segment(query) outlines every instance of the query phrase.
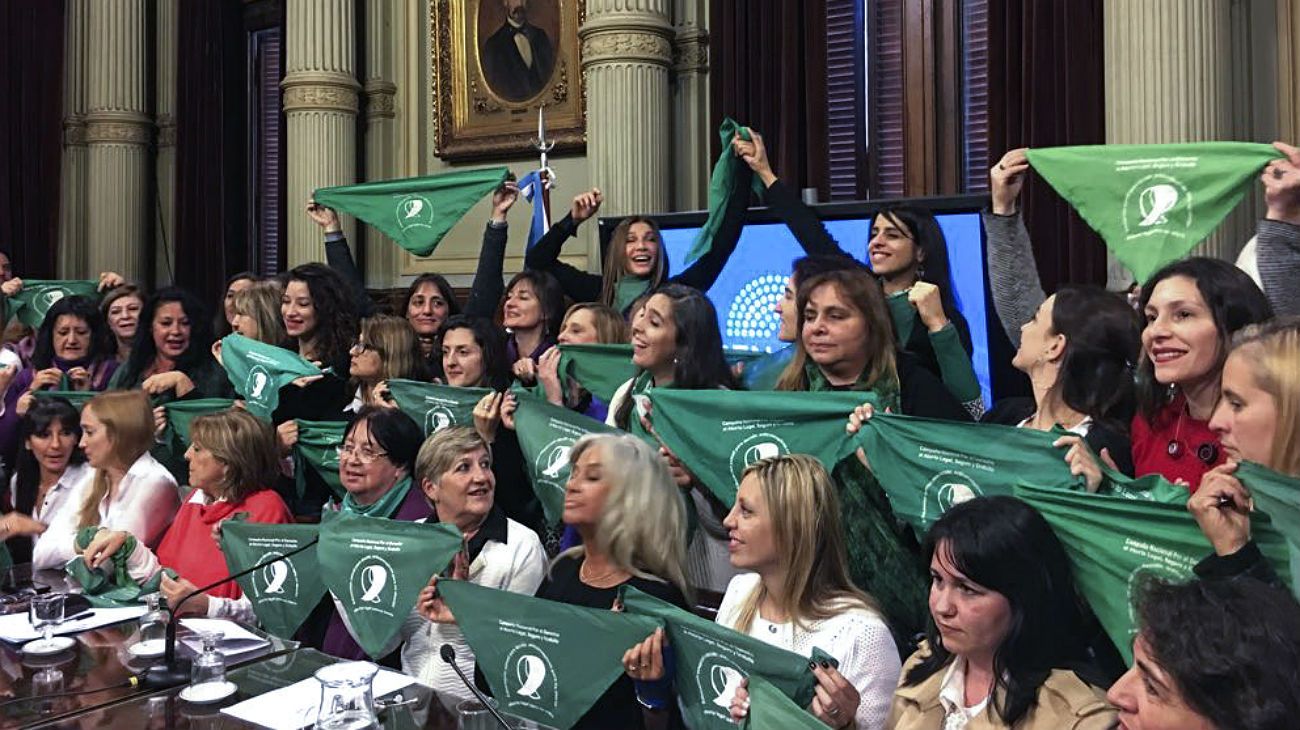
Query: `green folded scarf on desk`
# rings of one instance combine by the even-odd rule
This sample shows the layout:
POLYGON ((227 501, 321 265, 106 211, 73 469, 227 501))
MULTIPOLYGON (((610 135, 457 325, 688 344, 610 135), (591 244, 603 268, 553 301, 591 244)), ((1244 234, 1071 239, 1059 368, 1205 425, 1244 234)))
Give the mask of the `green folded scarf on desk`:
MULTIPOLYGON (((127 566, 128 557, 135 551, 137 539, 130 535, 119 550, 112 556, 109 568, 92 569, 81 555, 70 559, 65 567, 66 572, 82 586, 84 596, 96 607, 120 607, 138 604, 145 595, 158 592, 162 575, 165 574, 174 579, 178 575, 170 569, 164 569, 142 583, 138 583, 130 576, 127 566)), ((99 530, 98 526, 90 526, 79 529, 75 542, 78 552, 85 550, 99 530)))

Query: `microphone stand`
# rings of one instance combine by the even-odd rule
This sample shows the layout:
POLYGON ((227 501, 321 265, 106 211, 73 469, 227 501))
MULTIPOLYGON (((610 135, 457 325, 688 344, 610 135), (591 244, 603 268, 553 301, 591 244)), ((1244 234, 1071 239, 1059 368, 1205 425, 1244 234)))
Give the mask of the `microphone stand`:
POLYGON ((440 650, 440 658, 450 666, 465 686, 479 702, 494 718, 501 728, 508 730, 512 727, 497 710, 490 699, 483 694, 468 678, 455 662, 455 648, 449 643, 444 643, 440 650))
POLYGON ((191 676, 191 661, 187 658, 176 656, 176 640, 177 622, 176 613, 183 604, 195 596, 233 580, 246 576, 275 563, 280 562, 303 552, 319 542, 319 534, 307 543, 287 553, 265 561, 239 572, 222 578, 187 594, 173 607, 167 607, 168 620, 165 636, 165 649, 162 663, 150 666, 140 677, 141 685, 149 689, 164 689, 188 683, 191 676))

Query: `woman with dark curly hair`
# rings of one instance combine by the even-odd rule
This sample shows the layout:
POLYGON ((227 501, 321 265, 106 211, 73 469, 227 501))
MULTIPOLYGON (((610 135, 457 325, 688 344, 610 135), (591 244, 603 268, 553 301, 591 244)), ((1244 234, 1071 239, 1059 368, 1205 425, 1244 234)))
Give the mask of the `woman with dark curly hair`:
POLYGON ((302 357, 332 370, 322 378, 300 387, 286 387, 281 392, 280 406, 272 418, 277 424, 296 419, 327 421, 339 420, 343 410, 351 401, 351 394, 346 387, 350 363, 349 352, 359 329, 356 303, 342 277, 332 269, 320 263, 309 263, 294 268, 288 272, 280 310, 286 333, 302 357))
POLYGON ((110 389, 142 389, 152 396, 168 400, 181 398, 232 397, 233 391, 224 372, 211 356, 212 333, 210 320, 202 304, 187 290, 169 286, 148 297, 140 315, 140 322, 130 358, 114 375, 108 384, 110 389))
POLYGON ((1137 603, 1138 633, 1133 643, 1134 666, 1110 688, 1106 698, 1119 709, 1120 726, 1129 730, 1290 730, 1300 717, 1300 695, 1295 684, 1300 673, 1300 605, 1283 590, 1249 578, 1229 580, 1205 580, 1182 584, 1148 583, 1137 603))

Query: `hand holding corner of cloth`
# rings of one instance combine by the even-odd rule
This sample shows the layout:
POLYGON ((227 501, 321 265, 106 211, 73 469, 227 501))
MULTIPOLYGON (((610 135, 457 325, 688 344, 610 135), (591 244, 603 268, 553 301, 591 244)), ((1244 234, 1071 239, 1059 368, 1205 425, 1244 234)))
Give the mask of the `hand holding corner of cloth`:
POLYGON ((588 191, 582 192, 575 196, 572 203, 570 214, 575 224, 580 223, 595 215, 603 202, 603 195, 599 189, 593 187, 588 191))
POLYGON ((1300 148, 1276 141, 1273 146, 1285 155, 1285 158, 1273 160, 1266 165, 1260 178, 1264 188, 1267 220, 1276 220, 1300 226, 1300 148))
POLYGON ((1025 175, 1029 168, 1027 149, 1022 147, 1007 151, 1002 157, 989 171, 992 212, 997 215, 1013 215, 1016 211, 1018 198, 1024 183, 1025 175))
POLYGON ((1218 556, 1227 556, 1237 552, 1249 542, 1251 537, 1250 515, 1254 508, 1250 493, 1235 475, 1238 463, 1229 461, 1207 472, 1195 493, 1188 499, 1187 507, 1218 556))
POLYGON ((768 157, 762 135, 751 129, 750 133, 751 139, 745 141, 738 131, 734 136, 731 143, 734 154, 742 159, 760 179, 765 187, 770 187, 777 179, 768 157))

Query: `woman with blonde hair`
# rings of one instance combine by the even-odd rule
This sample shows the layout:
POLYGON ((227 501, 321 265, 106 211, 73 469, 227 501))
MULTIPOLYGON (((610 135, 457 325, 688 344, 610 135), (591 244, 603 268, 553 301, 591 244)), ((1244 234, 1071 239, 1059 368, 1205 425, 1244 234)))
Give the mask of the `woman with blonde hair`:
POLYGON ((356 388, 356 396, 348 410, 356 410, 365 405, 389 406, 386 398, 388 381, 397 378, 422 380, 427 378, 415 330, 406 319, 387 315, 377 315, 362 319, 358 339, 349 350, 351 379, 356 388))
MULTIPOLYGON (((271 487, 279 472, 272 427, 243 410, 234 409, 195 418, 191 427, 191 443, 186 453, 193 493, 178 510, 155 552, 129 530, 101 528, 82 553, 92 569, 107 563, 133 535, 137 540, 125 563, 133 579, 145 581, 165 566, 180 574, 176 581, 165 577, 160 588, 171 606, 200 586, 210 583, 230 573, 224 557, 213 536, 214 528, 237 513, 246 513, 248 522, 289 524, 294 520, 285 503, 271 487)), ((239 585, 230 581, 186 602, 185 613, 252 620, 251 605, 241 600, 239 585)))
MULTIPOLYGON (((684 565, 686 520, 684 507, 663 459, 651 446, 634 436, 618 434, 587 435, 576 442, 570 454, 571 471, 564 500, 563 522, 577 529, 583 544, 558 554, 536 596, 564 603, 600 609, 613 609, 620 586, 626 584, 689 611, 684 565)), ((632 680, 625 676, 617 679, 573 728, 642 728, 665 719, 662 712, 637 703, 632 680)))
POLYGON ((1227 453, 1227 462, 1207 472, 1199 488, 1187 504, 1216 553, 1196 566, 1198 576, 1210 578, 1246 573, 1272 583, 1278 580, 1250 536, 1250 516, 1253 508, 1249 492, 1236 475, 1239 460, 1253 461, 1285 475, 1300 478, 1300 317, 1290 316, 1247 327, 1237 334, 1223 367, 1220 400, 1208 424, 1227 453))
POLYGON ((254 340, 283 347, 288 341, 288 337, 279 311, 283 294, 283 285, 275 279, 258 280, 234 294, 232 331, 254 340))
POLYGON ((91 469, 75 489, 74 499, 79 509, 68 511, 65 517, 50 525, 41 541, 50 540, 55 562, 65 563, 77 555, 76 538, 79 530, 96 527, 127 531, 149 547, 156 546, 175 514, 180 499, 176 482, 170 472, 150 455, 149 448, 153 445, 155 424, 148 397, 142 390, 105 392, 87 402, 81 413, 81 448, 91 469))
MULTIPOLYGON (((619 312, 606 305, 595 303, 579 303, 571 306, 564 316, 557 340, 558 344, 625 344, 628 340, 628 325, 619 312)), ((608 413, 608 404, 587 391, 574 379, 561 376, 559 372, 561 353, 559 348, 551 348, 538 360, 538 380, 542 385, 547 400, 553 404, 563 406, 582 413, 596 420, 604 421, 608 413)))
MULTIPOLYGON (((735 504, 724 523, 728 530, 731 565, 745 572, 731 580, 717 615, 717 623, 770 644, 811 658, 815 646, 838 660, 838 669, 824 660, 813 668, 819 686, 809 711, 832 727, 855 726, 862 730, 883 728, 900 670, 899 654, 889 630, 873 599, 851 582, 838 499, 830 474, 817 460, 805 455, 790 455, 759 460, 743 472, 735 504)), ((624 665, 635 680, 656 680, 662 677, 652 637, 625 654, 624 665)), ((748 712, 748 692, 741 689, 732 703, 732 717, 740 722, 748 712)))

